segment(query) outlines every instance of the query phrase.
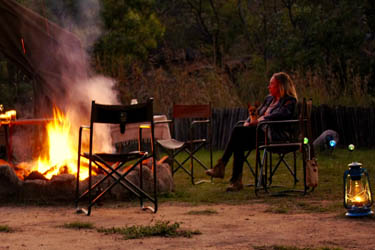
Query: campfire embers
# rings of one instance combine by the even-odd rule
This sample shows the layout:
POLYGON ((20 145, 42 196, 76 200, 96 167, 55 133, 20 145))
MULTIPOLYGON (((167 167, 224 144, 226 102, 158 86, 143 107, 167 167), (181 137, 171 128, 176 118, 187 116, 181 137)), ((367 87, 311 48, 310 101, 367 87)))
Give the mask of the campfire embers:
POLYGON ((52 201, 73 199, 74 195, 74 184, 75 176, 70 174, 62 174, 54 176, 51 180, 49 180, 39 172, 35 171, 30 172, 24 179, 20 179, 13 168, 9 164, 4 161, 0 161, 0 200, 15 201, 52 201))
MULTIPOLYGON (((14 169, 6 161, 0 161, 0 200, 15 201, 30 201, 39 202, 64 201, 73 202, 75 198, 75 175, 63 172, 56 175, 53 175, 51 179, 47 179, 44 175, 36 171, 31 171, 22 179, 18 177, 14 169)), ((173 191, 174 187, 173 178, 171 174, 170 167, 167 163, 161 163, 157 165, 157 175, 158 179, 157 184, 158 192, 165 193, 173 191)), ((116 200, 128 200, 133 197, 124 189, 115 187, 104 198, 116 200)), ((153 179, 151 172, 152 162, 144 162, 143 171, 143 180, 146 190, 150 191, 153 187, 152 183, 153 179)), ((139 166, 136 171, 132 171, 126 178, 137 185, 139 181, 139 166)), ((108 180, 97 187, 98 190, 106 188, 113 182, 113 178, 108 178, 108 180)), ((82 181, 80 186, 84 191, 88 186, 88 179, 82 181)), ((102 176, 98 175, 93 178, 102 178, 102 176)))
MULTIPOLYGON (((56 166, 52 167, 50 169, 43 173, 41 173, 37 171, 33 171, 27 175, 23 178, 25 181, 28 180, 35 180, 39 179, 40 180, 44 180, 48 181, 48 179, 44 176, 48 175, 49 172, 54 171, 55 171, 56 166)), ((59 168, 58 175, 67 174, 69 174, 68 168, 65 166, 59 168)))
MULTIPOLYGON (((75 174, 70 171, 69 167, 65 165, 63 166, 52 166, 42 173, 37 170, 32 170, 36 168, 30 163, 23 162, 12 168, 17 176, 20 180, 28 181, 26 180, 43 180, 47 181, 50 180, 56 176, 66 174, 70 174, 75 176, 75 174)), ((97 167, 93 166, 93 174, 96 175, 102 174, 102 173, 97 167)))
POLYGON ((45 181, 49 180, 42 174, 37 171, 32 171, 29 175, 24 178, 25 182, 27 180, 47 180, 45 181))

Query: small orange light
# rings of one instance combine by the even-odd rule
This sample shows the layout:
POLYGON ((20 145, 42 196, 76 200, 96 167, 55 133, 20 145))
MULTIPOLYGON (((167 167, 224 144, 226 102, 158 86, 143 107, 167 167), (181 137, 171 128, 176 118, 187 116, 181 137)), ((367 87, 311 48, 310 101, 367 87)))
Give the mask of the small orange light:
POLYGON ((138 127, 142 128, 151 128, 151 126, 147 124, 143 124, 138 127))
POLYGON ((16 118, 16 110, 10 110, 5 113, 10 119, 11 120, 15 120, 16 118))

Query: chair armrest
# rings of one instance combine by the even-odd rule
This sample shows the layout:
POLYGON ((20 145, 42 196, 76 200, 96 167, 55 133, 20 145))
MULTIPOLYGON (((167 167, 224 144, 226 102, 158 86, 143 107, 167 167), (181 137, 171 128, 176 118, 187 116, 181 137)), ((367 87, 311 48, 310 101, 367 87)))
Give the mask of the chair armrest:
POLYGON ((282 120, 272 121, 268 121, 264 120, 258 123, 257 126, 257 127, 262 126, 268 124, 281 124, 296 123, 300 122, 300 120, 296 119, 292 119, 294 120, 282 120))
POLYGON ((257 134, 259 129, 260 128, 266 125, 275 124, 294 124, 302 122, 307 122, 307 119, 300 120, 298 119, 293 119, 291 120, 284 120, 270 121, 266 121, 264 120, 258 123, 257 126, 257 134))
POLYGON ((92 128, 88 125, 84 125, 80 126, 80 129, 90 129, 92 128))
POLYGON ((154 121, 154 124, 159 124, 168 123, 172 123, 172 120, 163 120, 161 121, 154 121))
MULTIPOLYGON (((189 140, 193 140, 194 136, 194 132, 195 130, 200 128, 200 126, 195 126, 198 125, 206 125, 206 126, 209 131, 210 123, 211 125, 211 120, 207 119, 205 120, 193 120, 190 125, 189 134, 188 136, 189 140)), ((209 132, 208 132, 209 134, 211 133, 209 132)))
MULTIPOLYGON (((262 121, 257 124, 256 131, 257 144, 258 146, 259 138, 259 131, 261 128, 262 130, 264 126, 269 125, 276 124, 274 125, 293 124, 297 124, 301 122, 307 122, 307 119, 299 120, 301 119, 289 119, 291 120, 286 120, 268 121, 262 121)), ((266 145, 269 143, 268 140, 268 127, 266 127, 264 133, 264 141, 266 145)))
POLYGON ((206 123, 210 123, 210 120, 195 120, 191 122, 191 126, 198 124, 206 123))
POLYGON ((243 125, 246 121, 247 120, 240 120, 236 122, 235 126, 243 125))
MULTIPOLYGON (((301 121, 299 120, 286 120, 270 121, 266 121, 264 120, 260 122, 257 124, 256 131, 257 135, 260 128, 261 129, 263 126, 273 124, 293 124, 298 123, 301 121)), ((265 134, 267 134, 266 132, 265 134)))
POLYGON ((78 146, 78 153, 80 156, 81 152, 81 148, 82 136, 83 129, 91 129, 91 126, 85 125, 81 125, 79 129, 79 133, 78 146))
POLYGON ((79 129, 79 136, 80 138, 84 129, 86 130, 87 128, 87 130, 91 129, 91 126, 85 125, 81 125, 79 129))

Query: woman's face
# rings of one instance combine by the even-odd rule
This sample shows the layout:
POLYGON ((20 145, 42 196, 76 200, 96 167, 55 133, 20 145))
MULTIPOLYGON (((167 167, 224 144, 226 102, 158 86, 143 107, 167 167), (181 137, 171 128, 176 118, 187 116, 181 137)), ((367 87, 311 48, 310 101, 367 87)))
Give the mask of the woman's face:
POLYGON ((270 80, 270 82, 268 86, 268 89, 271 96, 272 94, 272 96, 277 98, 280 97, 279 83, 277 81, 273 76, 270 80))

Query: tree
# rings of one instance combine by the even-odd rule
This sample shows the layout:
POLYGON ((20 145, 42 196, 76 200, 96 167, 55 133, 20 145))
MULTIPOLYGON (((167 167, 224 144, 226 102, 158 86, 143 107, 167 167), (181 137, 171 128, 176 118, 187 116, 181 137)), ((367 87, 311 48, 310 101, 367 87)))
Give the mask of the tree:
POLYGON ((129 1, 107 0, 102 0, 102 16, 104 23, 104 33, 95 46, 95 55, 99 57, 102 62, 108 62, 108 67, 112 67, 116 64, 121 67, 128 67, 136 60, 145 60, 150 50, 156 48, 159 40, 163 37, 165 27, 160 22, 155 12, 154 0, 133 0, 129 1))

